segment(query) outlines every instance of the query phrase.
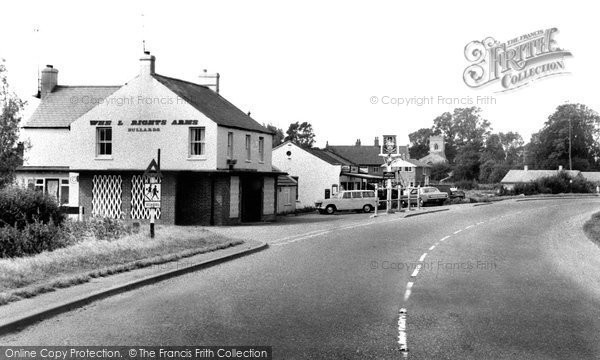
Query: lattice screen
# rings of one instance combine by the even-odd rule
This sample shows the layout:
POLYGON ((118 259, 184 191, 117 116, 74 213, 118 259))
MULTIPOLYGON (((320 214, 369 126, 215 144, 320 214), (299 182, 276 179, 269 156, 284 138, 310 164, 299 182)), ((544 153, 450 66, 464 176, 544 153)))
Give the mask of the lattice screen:
POLYGON ((122 201, 122 180, 120 175, 93 175, 92 202, 92 215, 97 216, 123 219, 123 213, 121 209, 122 201))
MULTIPOLYGON (((131 219, 150 219, 150 209, 146 209, 144 206, 143 195, 144 186, 143 188, 144 181, 141 175, 132 175, 131 198, 131 208, 130 213, 131 219)), ((156 214, 156 218, 160 219, 161 214, 161 210, 157 208, 156 214)))

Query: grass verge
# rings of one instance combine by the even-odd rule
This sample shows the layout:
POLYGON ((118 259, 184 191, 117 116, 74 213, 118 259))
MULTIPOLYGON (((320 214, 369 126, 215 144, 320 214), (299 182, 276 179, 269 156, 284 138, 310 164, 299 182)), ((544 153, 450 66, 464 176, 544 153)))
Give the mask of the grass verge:
POLYGON ((153 240, 145 233, 134 234, 115 240, 86 240, 71 246, 33 256, 0 260, 0 305, 74 285, 87 282, 96 277, 101 277, 176 260, 198 254, 217 250, 241 244, 244 241, 225 238, 198 227, 157 226, 156 236, 153 240))
POLYGON ((593 241, 598 245, 600 245, 600 212, 593 214, 591 218, 584 224, 583 228, 586 235, 589 238, 593 241))

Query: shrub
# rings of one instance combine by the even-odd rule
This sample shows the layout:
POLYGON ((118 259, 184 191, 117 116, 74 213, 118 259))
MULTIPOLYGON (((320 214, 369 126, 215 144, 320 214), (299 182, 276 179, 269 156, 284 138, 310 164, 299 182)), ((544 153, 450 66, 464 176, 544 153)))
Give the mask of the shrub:
POLYGON ((455 181, 455 186, 460 189, 467 190, 477 189, 478 186, 476 181, 474 180, 461 180, 456 182, 455 181))
POLYGON ((31 223, 27 223, 22 230, 12 226, 5 226, 0 229, 0 257, 3 258, 17 257, 36 254, 46 251, 51 251, 66 246, 70 243, 68 238, 65 237, 60 227, 56 225, 51 221, 48 223, 44 223, 36 219, 31 223))
POLYGON ((122 220, 107 218, 94 217, 88 220, 80 222, 72 221, 67 221, 63 224, 63 228, 66 235, 72 241, 80 241, 86 238, 94 238, 98 240, 114 240, 129 234, 139 232, 139 225, 135 227, 131 225, 126 225, 122 220))
POLYGON ((61 210, 57 201, 52 197, 39 191, 31 189, 27 189, 15 186, 0 188, 0 227, 9 226, 14 226, 21 231, 28 224, 39 221, 45 224, 53 223, 59 225, 64 221, 65 216, 61 210))

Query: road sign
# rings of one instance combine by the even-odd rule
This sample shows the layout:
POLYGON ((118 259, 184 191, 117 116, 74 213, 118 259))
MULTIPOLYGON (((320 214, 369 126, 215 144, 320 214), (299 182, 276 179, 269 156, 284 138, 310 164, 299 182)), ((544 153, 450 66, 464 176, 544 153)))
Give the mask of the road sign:
POLYGON ((384 172, 383 173, 383 178, 386 179, 395 179, 395 172, 391 171, 386 171, 384 172))
POLYGON ((144 207, 149 208, 160 208, 161 196, 161 184, 156 182, 151 182, 149 181, 144 183, 144 207))

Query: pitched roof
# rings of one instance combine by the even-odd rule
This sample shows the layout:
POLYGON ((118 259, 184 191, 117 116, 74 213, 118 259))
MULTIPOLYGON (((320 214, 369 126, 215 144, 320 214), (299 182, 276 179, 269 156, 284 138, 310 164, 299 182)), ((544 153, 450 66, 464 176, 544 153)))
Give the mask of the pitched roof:
POLYGON ((23 127, 26 128, 66 128, 74 121, 86 113, 121 87, 119 86, 62 86, 58 85, 40 103, 23 127))
MULTIPOLYGON (((335 146, 329 145, 326 149, 331 151, 356 164, 361 165, 381 165, 383 161, 382 157, 379 155, 381 150, 379 146, 369 145, 361 145, 335 146)), ((401 152, 399 153, 408 154, 408 150, 406 146, 399 146, 401 152)))
MULTIPOLYGON (((510 170, 501 181, 501 183, 522 183, 534 181, 546 177, 554 176, 558 174, 558 170, 510 170)), ((575 177, 581 173, 577 170, 566 170, 567 174, 571 177, 575 177)))
POLYGON ((581 174, 586 180, 597 183, 600 182, 600 172, 581 172, 581 174))
POLYGON ((423 162, 419 160, 413 159, 409 159, 405 160, 407 161, 418 167, 431 167, 430 165, 423 162))
POLYGON ((325 149, 311 148, 303 148, 304 150, 321 159, 322 160, 327 162, 333 165, 354 165, 353 163, 345 158, 325 149))
POLYGON ((220 95, 207 87, 189 82, 164 76, 153 73, 153 77, 191 105, 210 119, 219 125, 226 127, 248 130, 271 134, 273 133, 261 125, 249 116, 220 95))

